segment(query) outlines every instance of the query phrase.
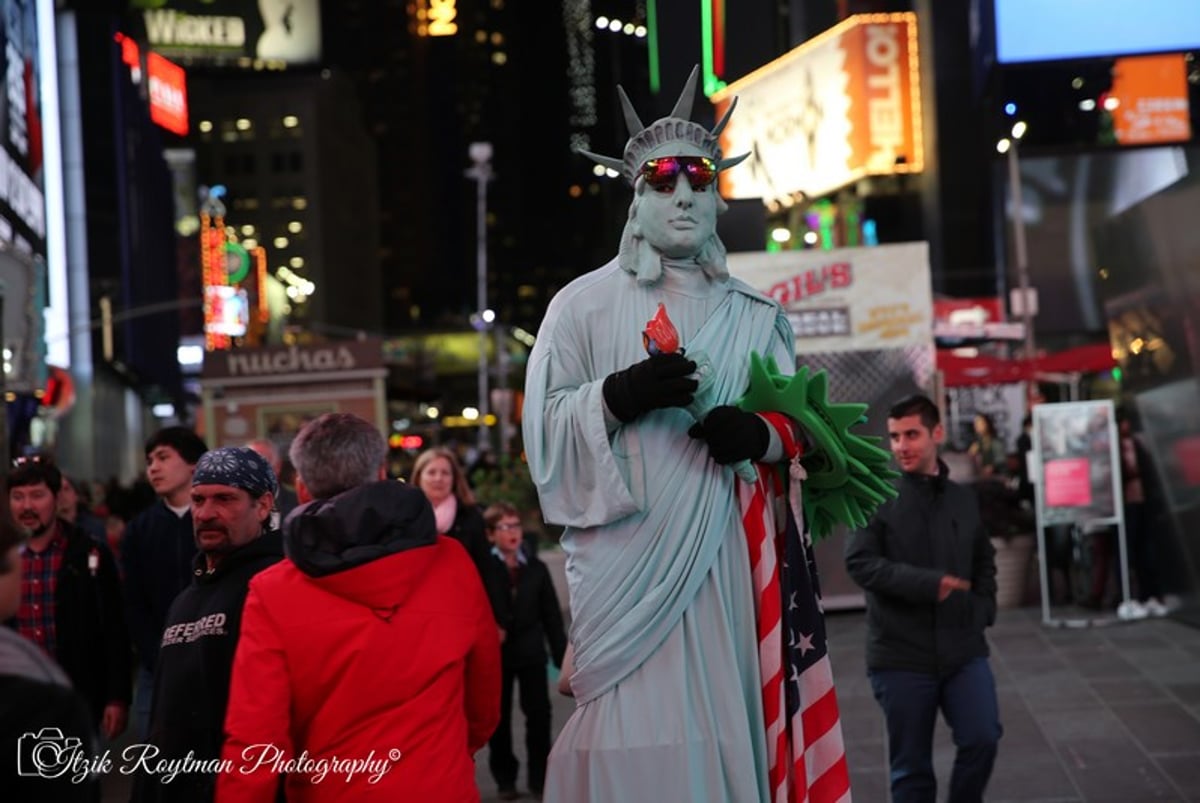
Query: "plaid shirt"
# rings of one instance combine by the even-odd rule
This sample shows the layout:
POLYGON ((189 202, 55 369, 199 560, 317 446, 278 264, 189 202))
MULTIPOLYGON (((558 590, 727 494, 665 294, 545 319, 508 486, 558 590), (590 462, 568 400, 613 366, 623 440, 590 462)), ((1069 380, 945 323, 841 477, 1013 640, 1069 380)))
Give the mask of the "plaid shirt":
POLYGON ((22 594, 17 619, 19 633, 39 645, 51 655, 55 655, 56 643, 55 614, 55 596, 57 576, 63 564, 66 547, 66 539, 61 532, 51 539, 44 551, 36 552, 27 547, 23 548, 22 594))

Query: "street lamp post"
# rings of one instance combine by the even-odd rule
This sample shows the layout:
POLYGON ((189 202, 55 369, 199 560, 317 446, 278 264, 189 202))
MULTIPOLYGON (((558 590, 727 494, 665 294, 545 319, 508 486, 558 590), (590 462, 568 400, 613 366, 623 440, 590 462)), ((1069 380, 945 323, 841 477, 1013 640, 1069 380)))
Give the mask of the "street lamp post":
POLYGON ((493 152, 492 144, 488 142, 475 142, 470 144, 468 151, 473 167, 464 172, 467 177, 475 179, 477 186, 477 247, 476 251, 477 273, 477 311, 473 321, 478 330, 479 340, 478 371, 478 447, 481 453, 487 452, 490 440, 487 419, 489 407, 488 392, 488 364, 487 349, 488 331, 487 284, 487 184, 492 176, 491 160, 493 152))
POLYGON ((1019 121, 1012 126, 1011 137, 1000 140, 997 146, 999 152, 1006 154, 1012 203, 1015 260, 1020 297, 1020 310, 1024 331, 1024 357, 1031 365, 1036 356, 1034 325, 1034 302, 1029 279, 1026 237, 1023 213, 1022 185, 1019 167, 1018 145, 1027 128, 1024 122, 1019 121))

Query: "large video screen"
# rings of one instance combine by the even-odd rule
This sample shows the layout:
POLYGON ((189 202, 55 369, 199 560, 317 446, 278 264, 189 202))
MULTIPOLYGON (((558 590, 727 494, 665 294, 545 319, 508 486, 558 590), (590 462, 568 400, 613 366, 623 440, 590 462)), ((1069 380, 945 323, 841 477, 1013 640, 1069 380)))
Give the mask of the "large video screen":
POLYGON ((997 60, 1002 63, 1013 63, 1078 59, 1130 54, 1193 50, 1200 47, 1200 6, 1194 0, 1049 0, 994 0, 997 60))

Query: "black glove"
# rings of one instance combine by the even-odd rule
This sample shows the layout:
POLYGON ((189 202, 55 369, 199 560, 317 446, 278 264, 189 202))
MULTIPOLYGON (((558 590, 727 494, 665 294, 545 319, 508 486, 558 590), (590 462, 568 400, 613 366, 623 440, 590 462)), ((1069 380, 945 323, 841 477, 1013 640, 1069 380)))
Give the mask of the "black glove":
POLYGON ((602 390, 605 401, 610 411, 622 422, 629 422, 646 412, 660 408, 685 406, 691 402, 698 383, 689 376, 696 371, 696 364, 680 353, 656 355, 610 375, 604 381, 602 390))
POLYGON ((734 406, 718 406, 709 412, 702 422, 694 424, 689 430, 690 437, 707 441, 712 458, 719 464, 725 465, 745 459, 758 460, 764 456, 770 444, 770 433, 767 423, 756 414, 746 412, 734 406))

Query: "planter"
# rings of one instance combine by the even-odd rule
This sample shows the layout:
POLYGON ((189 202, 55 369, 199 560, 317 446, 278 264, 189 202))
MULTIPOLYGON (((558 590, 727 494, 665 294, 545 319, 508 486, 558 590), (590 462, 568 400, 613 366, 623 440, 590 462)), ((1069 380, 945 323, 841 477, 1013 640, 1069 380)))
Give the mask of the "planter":
POLYGON ((1014 536, 1006 539, 993 537, 991 541, 995 549, 995 560, 997 571, 997 606, 1002 609, 1019 607, 1023 604, 1029 584, 1029 575, 1036 539, 1031 534, 1014 536))

